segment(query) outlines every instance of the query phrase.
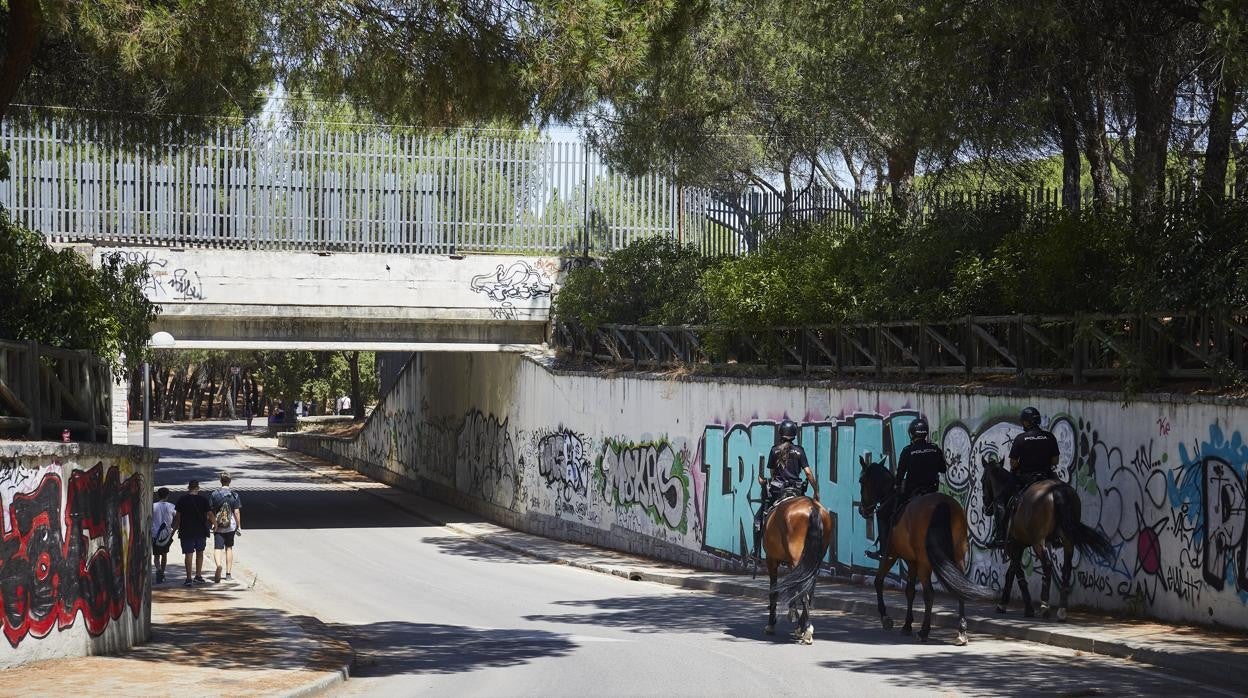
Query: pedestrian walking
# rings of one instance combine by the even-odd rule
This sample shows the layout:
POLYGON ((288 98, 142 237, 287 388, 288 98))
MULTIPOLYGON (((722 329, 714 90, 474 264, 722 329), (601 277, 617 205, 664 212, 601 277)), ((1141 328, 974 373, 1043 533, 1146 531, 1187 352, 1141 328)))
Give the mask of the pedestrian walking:
POLYGON ((205 547, 210 525, 209 500, 200 491, 199 480, 190 480, 187 492, 181 496, 176 504, 173 527, 177 530, 184 559, 186 575, 183 585, 188 587, 195 583, 207 583, 202 574, 205 547), (194 576, 192 576, 192 563, 194 557, 194 576))
POLYGON ((213 555, 216 566, 214 582, 221 582, 223 569, 225 579, 232 579, 235 538, 241 531, 241 499, 230 487, 231 475, 223 472, 219 477, 221 487, 212 493, 210 500, 214 543, 213 555))
POLYGON ((350 396, 345 395, 341 398, 342 402, 341 409, 341 414, 346 415, 351 414, 352 402, 350 396))
POLYGON ((167 561, 167 555, 172 543, 174 535, 174 526, 175 508, 174 504, 168 501, 169 491, 167 487, 162 487, 157 490, 153 507, 152 526, 152 539, 153 561, 156 571, 156 583, 164 583, 167 561))

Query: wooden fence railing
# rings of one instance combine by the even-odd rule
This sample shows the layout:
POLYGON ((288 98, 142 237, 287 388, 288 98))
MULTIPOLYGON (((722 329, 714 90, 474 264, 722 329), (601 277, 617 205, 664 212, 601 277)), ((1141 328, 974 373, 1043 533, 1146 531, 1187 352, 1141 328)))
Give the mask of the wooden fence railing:
POLYGON ((110 438, 111 375, 109 366, 90 353, 46 347, 32 342, 0 341, 0 437, 22 437, 36 439, 60 440, 63 430, 69 429, 73 440, 107 442, 110 438))
POLYGON ((994 375, 1016 376, 1021 383, 1029 376, 1054 376, 1080 383, 1093 378, 1200 379, 1220 384, 1236 380, 1248 370, 1248 308, 1231 311, 1059 316, 971 316, 943 322, 890 322, 800 327, 778 327, 750 331, 730 330, 708 326, 652 326, 604 325, 590 331, 573 324, 555 323, 554 345, 580 356, 623 366, 655 368, 699 364, 729 364, 769 366, 804 373, 883 376, 994 375))

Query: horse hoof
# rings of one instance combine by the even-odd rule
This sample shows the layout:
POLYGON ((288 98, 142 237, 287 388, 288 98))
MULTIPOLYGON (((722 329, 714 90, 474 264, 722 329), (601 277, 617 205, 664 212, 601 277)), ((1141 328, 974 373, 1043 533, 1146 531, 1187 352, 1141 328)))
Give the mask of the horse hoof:
POLYGON ((886 616, 882 616, 881 619, 882 625, 885 630, 890 630, 893 628, 894 624, 893 620, 886 616))
POLYGON ((928 642, 929 636, 929 632, 925 631, 919 631, 918 638, 920 642, 924 643, 928 642))
POLYGON ((955 646, 966 646, 968 643, 968 638, 965 632, 960 632, 955 640, 955 646))
POLYGON ((997 604, 995 609, 998 614, 1004 614, 1008 611, 1005 606, 1001 604, 997 604))
POLYGON ((775 626, 771 624, 765 626, 764 631, 766 635, 775 635, 775 626))
POLYGON ((1064 607, 1057 610, 1056 616, 1057 620, 1064 623, 1067 619, 1067 612, 1064 607))
POLYGON ((1046 604, 1042 604, 1040 607, 1040 614, 1043 619, 1049 619, 1051 615, 1051 611, 1050 607, 1046 604))
POLYGON ((801 639, 801 644, 806 645, 813 645, 813 629, 808 629, 803 635, 801 639))
POLYGON ((908 636, 913 633, 911 626, 906 625, 901 628, 900 633, 901 635, 908 636))

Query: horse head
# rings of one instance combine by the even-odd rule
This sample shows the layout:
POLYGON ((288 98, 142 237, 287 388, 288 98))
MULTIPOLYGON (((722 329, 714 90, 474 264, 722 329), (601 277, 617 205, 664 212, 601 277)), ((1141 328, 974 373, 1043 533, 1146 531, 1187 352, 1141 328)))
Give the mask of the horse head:
POLYGON ((859 480, 860 486, 859 513, 865 519, 869 519, 885 496, 892 490, 893 482, 892 472, 884 465, 885 461, 882 457, 878 462, 872 462, 869 453, 864 453, 859 459, 862 472, 859 480))
POLYGON ((985 458, 982 464, 981 485, 983 504, 986 509, 992 507, 995 501, 1000 498, 1006 498, 1012 495, 1017 486, 1016 480, 1012 473, 1006 470, 1001 462, 994 458, 985 458))

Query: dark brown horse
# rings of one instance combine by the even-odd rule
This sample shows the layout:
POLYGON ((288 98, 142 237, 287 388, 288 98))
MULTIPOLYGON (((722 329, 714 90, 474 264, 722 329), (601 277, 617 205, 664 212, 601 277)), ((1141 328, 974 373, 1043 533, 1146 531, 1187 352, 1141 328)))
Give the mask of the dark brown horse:
MULTIPOLYGON (((922 580, 925 615, 919 634, 921 640, 926 641, 930 634, 934 593, 932 574, 958 599, 959 630, 955 644, 964 646, 968 642, 964 612, 964 601, 975 596, 986 596, 991 592, 974 584, 963 572, 969 546, 968 527, 964 510, 957 501, 944 494, 934 493, 913 498, 895 520, 875 581, 878 609, 885 630, 893 628, 893 621, 888 617, 883 595, 884 580, 898 558, 906 560, 909 572, 906 588, 908 607, 902 633, 908 635, 912 632, 913 608, 917 581, 922 580)), ((893 495, 893 475, 881 462, 865 465, 860 481, 860 514, 869 520, 879 506, 893 495)))
MULTIPOLYGON (((1050 616, 1049 597, 1053 573, 1053 565, 1047 545, 1060 545, 1063 550, 1062 578, 1059 583, 1060 601, 1056 614, 1058 620, 1065 621, 1071 582, 1073 552, 1076 548, 1083 554, 1097 557, 1106 562, 1112 561, 1113 552, 1110 542, 1103 534, 1081 522, 1081 501, 1075 489, 1063 481, 1050 479, 1037 482, 1024 490, 1019 497, 1016 509, 1008 522, 1006 552, 1008 566, 997 611, 1005 614, 1012 585, 1016 578, 1025 605, 1024 615, 1031 618, 1035 614, 1022 563, 1022 554, 1029 547, 1042 566, 1042 581, 1040 603, 1042 618, 1050 616)), ((1021 490, 1022 482, 999 463, 989 462, 985 466, 981 480, 985 510, 992 508, 996 502, 1006 503, 1021 490)))
POLYGON ((811 644, 813 640, 813 626, 810 622, 809 613, 813 600, 814 587, 819 567, 829 548, 832 525, 830 514, 816 501, 806 496, 798 496, 779 502, 768 516, 765 524, 763 544, 770 582, 769 619, 765 630, 766 634, 774 634, 777 602, 780 597, 789 608, 789 619, 794 620, 800 604, 800 615, 794 637, 803 644, 811 644), (782 582, 777 583, 778 570, 781 564, 787 564, 791 568, 782 582))

